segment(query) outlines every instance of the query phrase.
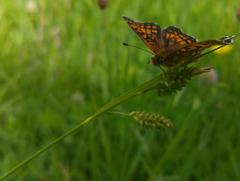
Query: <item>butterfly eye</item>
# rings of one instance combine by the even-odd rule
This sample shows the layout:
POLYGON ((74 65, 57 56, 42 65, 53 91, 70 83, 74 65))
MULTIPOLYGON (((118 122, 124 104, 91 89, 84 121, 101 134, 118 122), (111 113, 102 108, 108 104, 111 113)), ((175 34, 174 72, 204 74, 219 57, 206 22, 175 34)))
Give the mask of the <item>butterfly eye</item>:
POLYGON ((159 56, 154 56, 153 58, 152 56, 151 63, 154 65, 159 66, 164 64, 164 61, 162 60, 161 59, 159 56))

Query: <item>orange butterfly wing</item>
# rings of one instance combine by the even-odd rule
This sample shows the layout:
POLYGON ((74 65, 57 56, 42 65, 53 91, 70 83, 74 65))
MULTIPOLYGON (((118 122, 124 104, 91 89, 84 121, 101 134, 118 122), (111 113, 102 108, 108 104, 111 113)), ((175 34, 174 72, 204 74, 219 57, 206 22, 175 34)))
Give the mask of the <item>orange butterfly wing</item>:
POLYGON ((184 45, 175 51, 173 52, 167 57, 166 58, 164 63, 168 66, 173 66, 178 65, 178 64, 188 60, 197 56, 201 54, 201 52, 207 49, 217 45, 218 46, 232 44, 234 40, 234 36, 226 36, 224 37, 223 37, 218 40, 208 40, 200 42, 196 42, 191 44, 184 45))
POLYGON ((167 52, 168 52, 166 56, 166 57, 174 52, 180 48, 184 46, 190 45, 191 44, 196 43, 196 39, 184 33, 178 28, 174 26, 170 26, 168 27, 162 31, 162 41, 164 42, 164 46, 167 52))
POLYGON ((162 64, 170 67, 175 66, 189 59, 201 54, 202 51, 213 46, 218 45, 225 45, 233 43, 234 36, 227 36, 223 37, 218 40, 210 40, 199 42, 194 38, 184 33, 178 28, 174 26, 170 26, 165 29, 161 30, 160 26, 156 24, 152 23, 144 23, 136 22, 127 17, 123 17, 131 29, 138 34, 138 35, 143 41, 150 49, 155 55, 155 61, 157 61, 156 65, 162 64))
POLYGON ((197 42, 183 46, 178 49, 170 54, 169 56, 181 56, 190 57, 195 56, 199 54, 204 50, 209 48, 213 46, 219 45, 219 46, 223 45, 227 45, 233 43, 234 37, 235 36, 225 36, 227 37, 223 37, 218 40, 208 40, 200 42, 197 42))
POLYGON ((156 54, 158 53, 160 48, 159 43, 161 36, 161 28, 157 25, 153 23, 144 23, 136 22, 127 17, 123 16, 124 19, 132 30, 137 33, 137 34, 149 48, 154 54, 156 54))

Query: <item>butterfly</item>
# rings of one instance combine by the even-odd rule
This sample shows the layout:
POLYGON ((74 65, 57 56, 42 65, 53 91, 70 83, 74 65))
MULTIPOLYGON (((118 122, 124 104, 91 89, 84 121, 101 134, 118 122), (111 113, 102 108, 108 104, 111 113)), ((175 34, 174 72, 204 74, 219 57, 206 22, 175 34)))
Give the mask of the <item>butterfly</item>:
POLYGON ((146 23, 137 22, 125 16, 122 16, 132 30, 139 36, 154 55, 151 62, 157 66, 163 65, 169 67, 174 67, 179 65, 191 59, 198 57, 204 50, 212 47, 217 45, 221 46, 232 44, 234 40, 234 36, 225 36, 219 39, 215 40, 210 40, 202 41, 198 42, 195 38, 184 33, 177 27, 173 26, 170 26, 164 29, 161 29, 160 26, 152 22, 146 23))

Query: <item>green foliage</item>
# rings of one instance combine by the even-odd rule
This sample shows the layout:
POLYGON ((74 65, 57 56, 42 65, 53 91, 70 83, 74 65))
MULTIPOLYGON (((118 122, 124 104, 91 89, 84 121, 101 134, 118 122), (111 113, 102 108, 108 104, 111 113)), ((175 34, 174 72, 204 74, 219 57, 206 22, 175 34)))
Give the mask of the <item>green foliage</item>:
MULTIPOLYGON (((175 0, 163 1, 124 1, 120 0, 110 1, 108 5, 104 11, 98 8, 97 1, 82 0, 76 1, 61 0, 54 2, 45 0, 37 1, 36 7, 29 5, 27 0, 18 1, 0 1, 0 17, 1 21, 0 36, 0 98, 1 102, 0 109, 0 173, 4 173, 15 164, 25 158, 50 141, 78 123, 78 121, 95 111, 103 104, 120 93, 141 83, 159 73, 159 69, 145 63, 151 58, 138 50, 122 48, 121 43, 125 41, 140 45, 141 42, 121 18, 123 14, 138 20, 158 22, 163 28, 172 24, 180 27, 186 32, 197 37, 201 40, 220 37, 224 35, 239 34, 239 23, 235 17, 238 0, 209 1, 205 0, 197 1, 188 0, 180 1, 175 0)), ((146 94, 120 106, 119 110, 126 112, 133 110, 141 110, 156 112, 169 118, 173 121, 174 127, 166 130, 145 130, 134 125, 128 118, 114 115, 106 115, 94 123, 80 130, 78 134, 68 138, 12 177, 13 180, 194 180, 239 180, 240 161, 240 146, 239 142, 240 124, 238 120, 240 116, 239 109, 240 105, 238 77, 240 77, 238 41, 229 54, 222 56, 214 54, 202 58, 198 63, 214 66, 219 74, 219 81, 211 85, 207 84, 196 79, 178 94, 165 97, 158 97, 155 92, 146 94)))

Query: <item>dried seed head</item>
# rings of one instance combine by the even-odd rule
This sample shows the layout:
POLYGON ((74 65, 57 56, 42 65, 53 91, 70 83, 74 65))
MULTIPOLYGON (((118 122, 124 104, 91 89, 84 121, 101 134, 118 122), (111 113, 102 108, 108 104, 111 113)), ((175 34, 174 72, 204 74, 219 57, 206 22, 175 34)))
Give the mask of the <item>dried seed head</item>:
POLYGON ((98 0, 98 4, 101 9, 105 9, 106 8, 108 4, 108 0, 98 0))
POLYGON ((32 0, 29 0, 27 1, 25 7, 26 5, 26 11, 29 13, 37 13, 38 9, 37 3, 36 2, 32 0))
POLYGON ((240 22, 240 7, 237 8, 236 16, 238 21, 240 22))
POLYGON ((209 85, 211 85, 217 83, 217 82, 219 78, 219 76, 216 70, 215 69, 211 69, 210 71, 202 75, 204 76, 201 76, 201 80, 204 84, 209 85))
POLYGON ((136 122, 142 126, 152 128, 161 128, 159 127, 169 128, 173 126, 173 125, 170 120, 156 113, 145 112, 139 111, 134 111, 128 114, 134 118, 136 122))

